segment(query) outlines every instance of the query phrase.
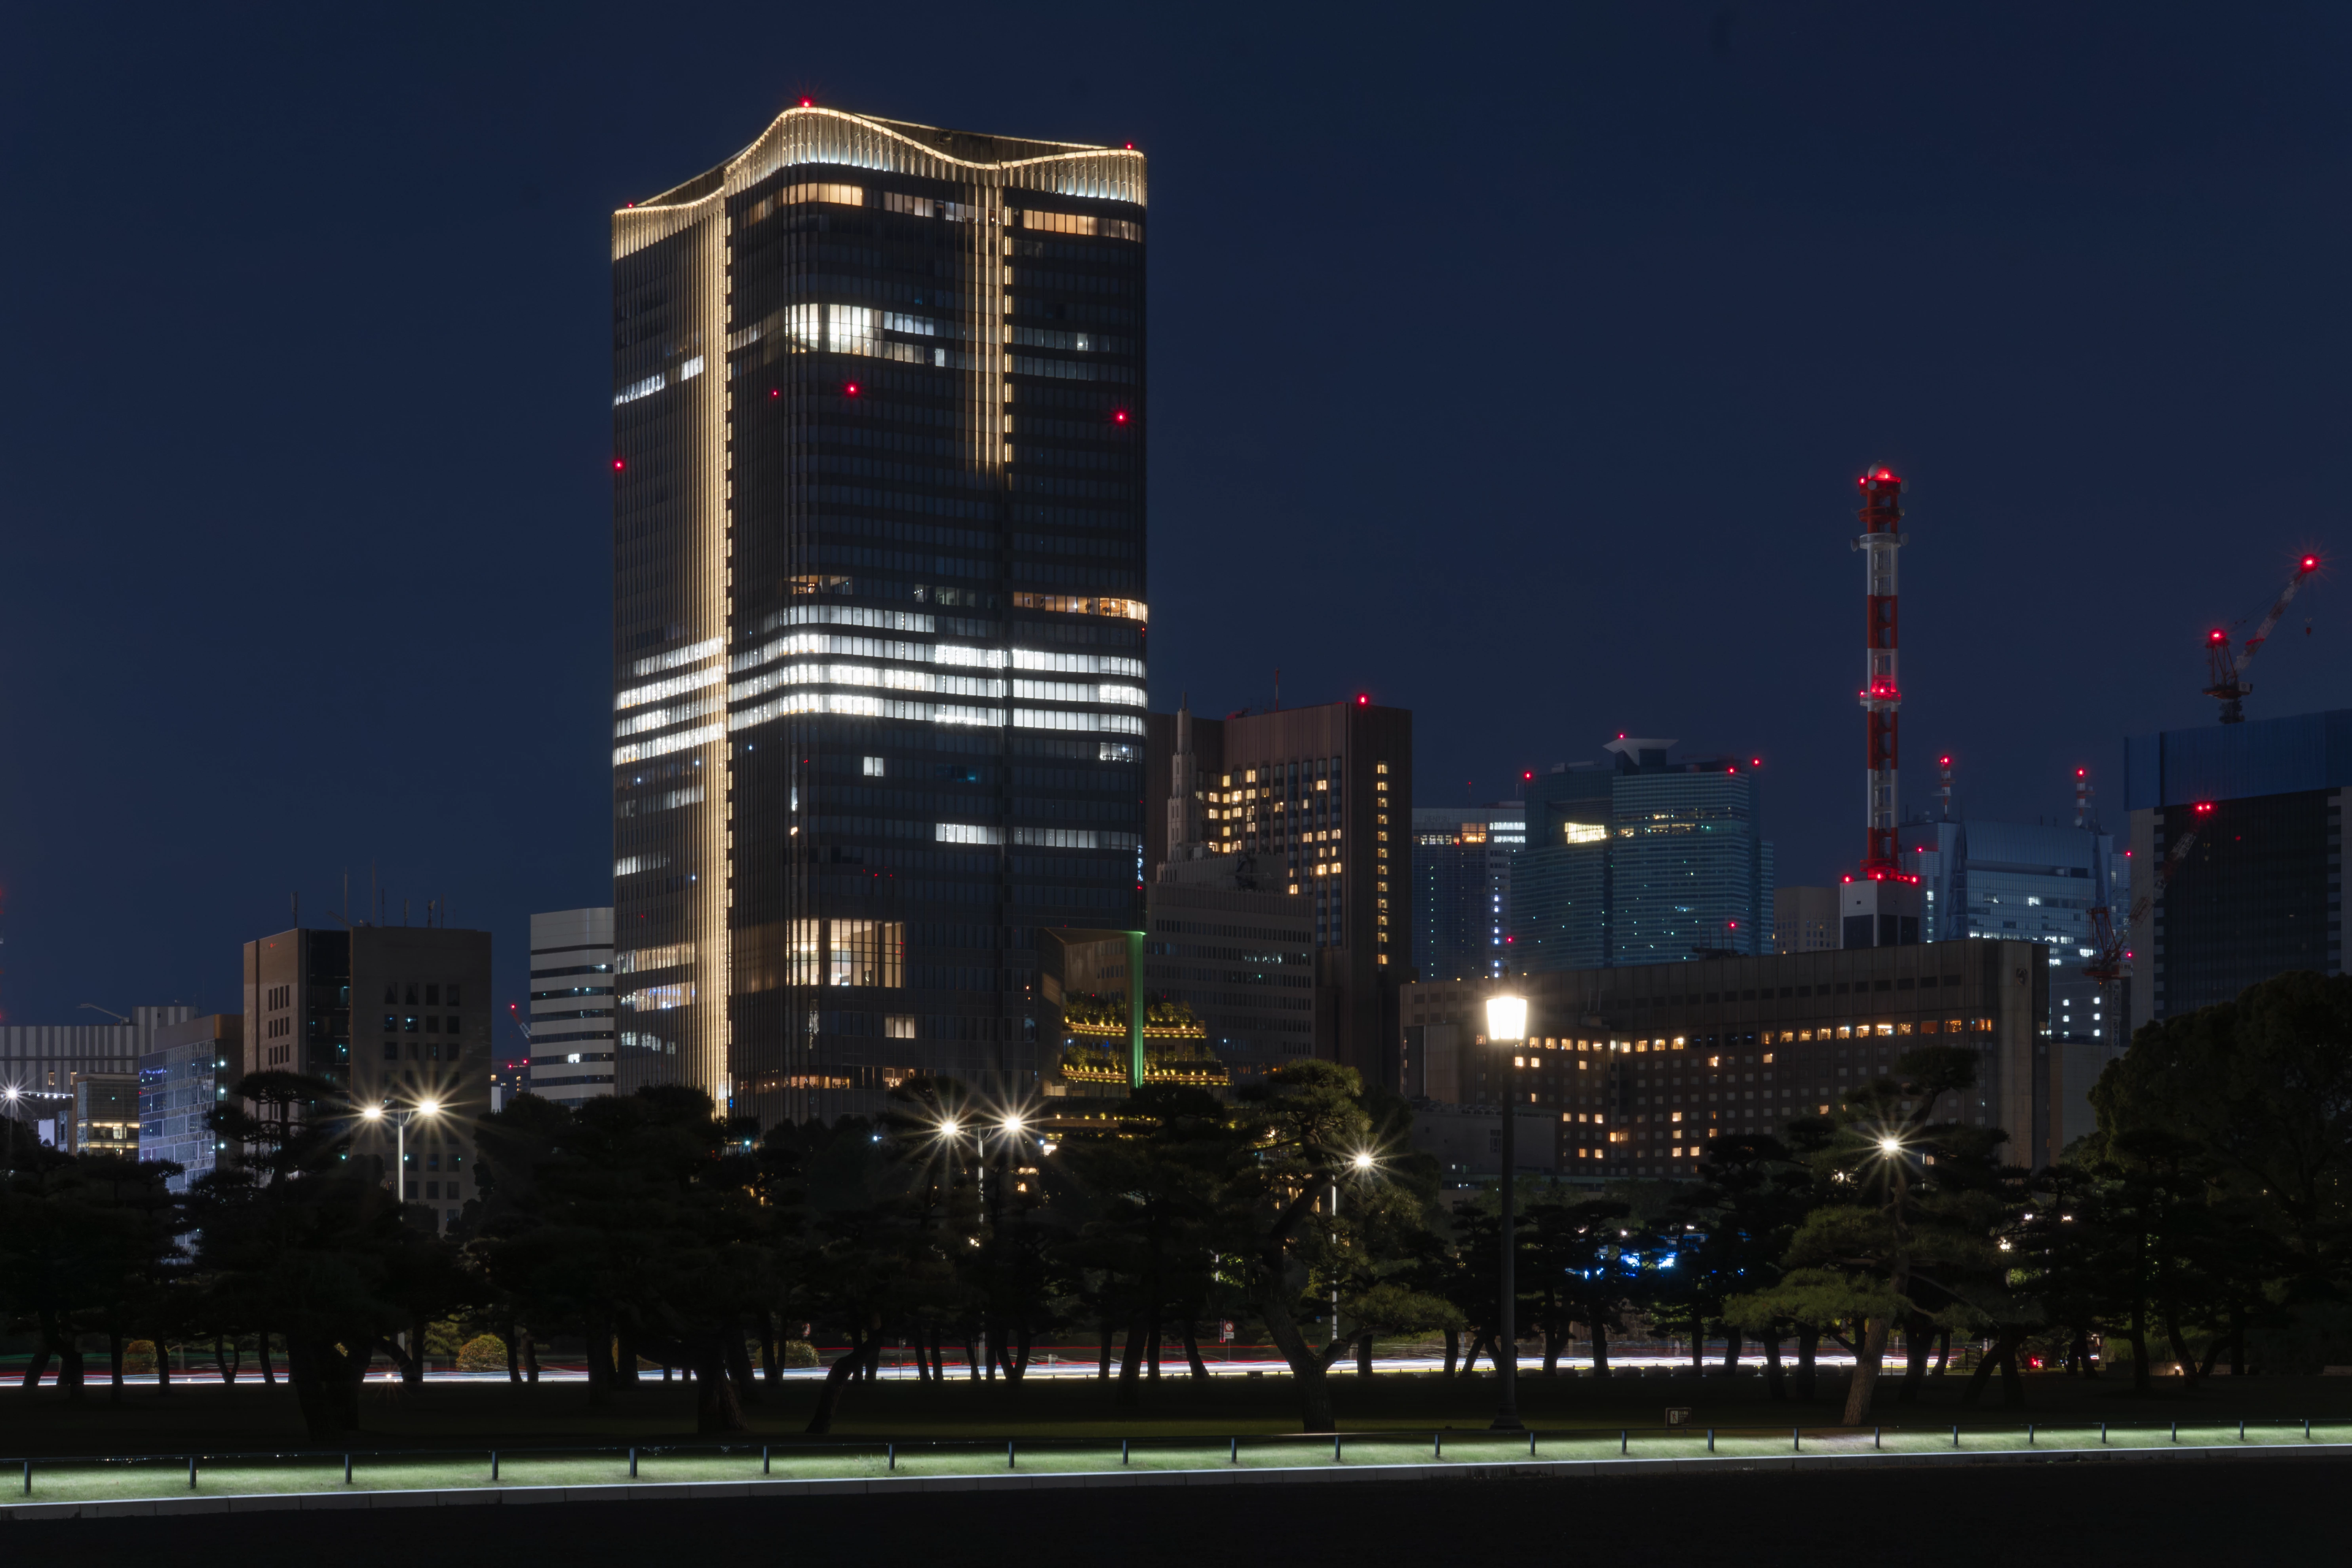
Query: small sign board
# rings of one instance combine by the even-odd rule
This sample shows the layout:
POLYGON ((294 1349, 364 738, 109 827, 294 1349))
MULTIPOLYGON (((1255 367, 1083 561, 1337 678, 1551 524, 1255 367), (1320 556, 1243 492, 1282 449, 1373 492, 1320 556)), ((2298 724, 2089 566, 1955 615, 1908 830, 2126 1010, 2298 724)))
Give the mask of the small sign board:
POLYGON ((1665 1411, 1665 1425, 1672 1427, 1689 1424, 1693 1413, 1691 1407, 1667 1407, 1665 1411))

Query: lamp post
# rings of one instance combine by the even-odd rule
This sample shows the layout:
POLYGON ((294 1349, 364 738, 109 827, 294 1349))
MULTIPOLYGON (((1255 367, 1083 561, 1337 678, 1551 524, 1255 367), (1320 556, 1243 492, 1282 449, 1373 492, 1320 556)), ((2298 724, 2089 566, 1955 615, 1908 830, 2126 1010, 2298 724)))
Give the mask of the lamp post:
MULTIPOLYGON (((1499 1408, 1490 1428, 1500 1430, 1523 1429, 1516 1407, 1516 1211, 1515 1170, 1516 1079, 1498 1068, 1498 1075, 1507 1086, 1504 1097, 1501 1150, 1501 1215, 1498 1342, 1499 1408)), ((1488 1044, 1502 1048, 1524 1042, 1528 1005, 1522 995, 1491 995, 1486 1002, 1488 1044)))
POLYGON ((363 1119, 372 1121, 390 1121, 395 1128, 395 1165, 394 1186, 396 1202, 405 1202, 404 1131, 409 1121, 417 1116, 430 1117, 437 1114, 440 1108, 436 1100, 425 1100, 405 1110, 391 1110, 382 1103, 361 1108, 360 1114, 363 1119))
POLYGON ((13 1187, 16 1173, 17 1137, 17 1115, 21 1090, 12 1083, 0 1092, 0 1098, 5 1098, 9 1129, 8 1169, 9 1184, 13 1187))

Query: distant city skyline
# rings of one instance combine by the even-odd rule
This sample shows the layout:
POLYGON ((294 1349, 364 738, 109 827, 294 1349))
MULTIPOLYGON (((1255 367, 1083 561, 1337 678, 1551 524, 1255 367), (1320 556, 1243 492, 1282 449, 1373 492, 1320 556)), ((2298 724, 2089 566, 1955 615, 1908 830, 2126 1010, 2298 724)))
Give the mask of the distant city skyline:
MULTIPOLYGON (((611 279, 598 237, 610 211, 718 163, 789 104, 1139 151, 1154 158, 1150 706, 1267 707, 1369 694, 1415 715, 1417 800, 1486 798, 1619 731, 1696 736, 1762 758, 1780 880, 1823 883, 1857 853, 1853 473, 1886 462, 1911 482, 1902 594, 1907 801, 1924 799, 1947 752, 1972 816, 2064 818, 2076 766, 2120 800, 2124 736, 2210 724, 2206 633, 2261 616, 2302 552, 2341 552, 2330 467, 2352 318, 2336 301, 2352 217, 2306 199, 2352 173, 2347 21, 2326 11, 2171 21, 2158 12, 1773 15, 1712 30, 1671 9, 1389 30, 1265 11, 1236 29, 1106 13, 1055 45, 919 4, 902 25, 956 45, 875 54, 868 18, 688 10, 654 35, 623 25, 491 27, 457 51, 417 21, 160 14, 128 30, 94 13, 46 13, 20 36, 18 198, 75 245, 20 247, 0 264, 28 312, 9 399, 11 570, 0 582, 0 657, 21 672, 0 715, 16 767, 0 775, 0 1017, 54 1025, 84 1004, 233 1006, 235 945, 303 908, 341 912, 343 876, 497 934, 497 999, 526 997, 528 915, 609 898, 611 279), (160 357, 203 369, 159 416, 123 390, 160 357), (1857 116, 1853 81, 1902 79, 1902 114, 1857 116), (1435 190, 1446 213, 1400 241, 1397 213, 1435 190), (1446 322, 1402 339, 1375 321, 1446 322)), ((2264 651, 2245 708, 2255 721, 2344 707, 2341 569, 2326 563, 2264 651)))

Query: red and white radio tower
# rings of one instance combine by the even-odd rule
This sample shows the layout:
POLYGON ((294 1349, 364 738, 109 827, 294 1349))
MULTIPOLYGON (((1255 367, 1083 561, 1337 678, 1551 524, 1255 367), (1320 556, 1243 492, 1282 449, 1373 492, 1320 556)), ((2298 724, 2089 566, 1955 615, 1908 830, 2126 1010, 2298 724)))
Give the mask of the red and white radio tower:
POLYGON ((1899 706, 1897 556, 1905 537, 1901 532, 1903 480, 1883 467, 1858 479, 1864 503, 1858 514, 1865 531, 1853 542, 1866 560, 1866 687, 1860 695, 1867 726, 1867 845, 1862 868, 1866 879, 1884 881, 1897 874, 1897 786, 1899 706))
POLYGON ((1866 721, 1866 849, 1858 876, 1848 876, 1841 894, 1842 945, 1851 947, 1908 945, 1921 941, 1925 901, 1918 876, 1903 873, 1898 857, 1899 671, 1897 556, 1906 537, 1900 531, 1904 481, 1883 466, 1860 477, 1864 531, 1852 542, 1866 558, 1866 673, 1860 697, 1866 721))

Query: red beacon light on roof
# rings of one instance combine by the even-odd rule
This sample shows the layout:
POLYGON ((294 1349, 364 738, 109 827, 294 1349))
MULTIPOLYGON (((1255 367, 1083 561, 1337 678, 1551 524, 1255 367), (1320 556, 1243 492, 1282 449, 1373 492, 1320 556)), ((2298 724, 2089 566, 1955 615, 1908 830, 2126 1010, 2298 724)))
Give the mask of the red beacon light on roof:
POLYGON ((813 99, 804 96, 799 100, 799 106, 804 108, 813 107, 813 99))
POLYGON ((2319 563, 2315 556, 2305 556, 2301 563, 2301 569, 2306 573, 2315 571, 2319 563))
POLYGON ((1360 694, 1357 699, 1358 707, 1365 707, 1369 705, 1369 694, 1360 694))
POLYGON ((625 461, 617 458, 613 460, 612 468, 614 472, 625 471, 625 461))
POLYGON ((2214 810, 2213 803, 2197 803, 2193 807, 2193 813, 2198 814, 2209 814, 2214 810))

